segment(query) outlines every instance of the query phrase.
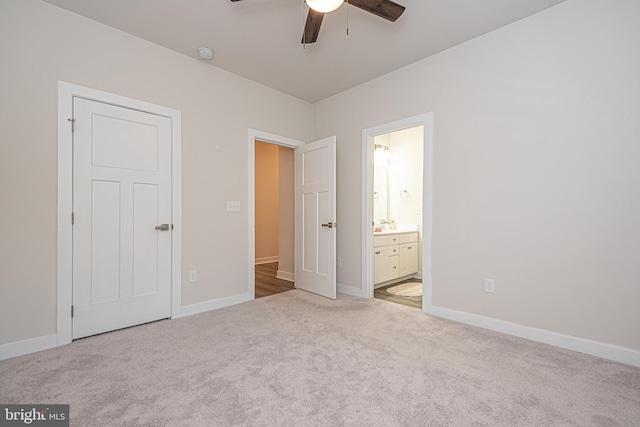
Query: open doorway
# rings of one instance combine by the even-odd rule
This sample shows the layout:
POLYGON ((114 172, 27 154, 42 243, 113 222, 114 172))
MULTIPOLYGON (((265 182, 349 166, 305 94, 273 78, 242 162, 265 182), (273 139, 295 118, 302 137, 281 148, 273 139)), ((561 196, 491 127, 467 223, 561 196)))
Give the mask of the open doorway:
MULTIPOLYGON (((247 289, 253 300, 256 298, 256 276, 265 274, 267 278, 264 280, 271 280, 271 278, 277 278, 279 271, 278 265, 268 265, 261 263, 256 265, 256 232, 258 228, 256 220, 256 201, 258 192, 256 188, 256 149, 258 143, 266 143, 268 147, 281 147, 288 148, 295 152, 296 148, 301 147, 306 144, 302 141, 253 129, 249 129, 248 136, 248 188, 248 198, 247 202, 248 208, 249 246, 248 247, 248 278, 247 289)), ((282 279, 284 269, 280 269, 280 273, 281 279, 286 283, 280 283, 284 286, 288 284, 293 287, 295 279, 294 274, 282 279)), ((273 223, 267 223, 261 222, 260 228, 272 227, 273 223)), ((293 167, 294 172, 289 178, 290 182, 295 183, 295 164, 293 167)), ((259 255, 263 259, 258 262, 268 261, 265 255, 259 255)), ((290 272, 295 272, 295 261, 294 266, 290 272)), ((292 200, 295 200, 295 194, 292 194, 292 200)), ((278 252, 278 261, 281 256, 278 252)), ((295 220, 291 222, 295 225, 295 220)), ((292 250, 295 252, 295 246, 292 250)))
POLYGON ((295 274, 294 253, 295 214, 294 197, 294 150, 288 147, 259 140, 255 140, 255 147, 255 299, 294 289, 295 274))
POLYGON ((422 245, 421 226, 422 222, 423 172, 423 139, 424 125, 419 125, 374 136, 373 189, 373 254, 373 276, 374 298, 421 309, 422 305, 422 266, 421 259, 422 245))
POLYGON ((431 230, 431 198, 432 114, 430 113, 363 130, 363 246, 363 296, 379 298, 424 310, 431 304, 431 259, 430 252, 431 230))

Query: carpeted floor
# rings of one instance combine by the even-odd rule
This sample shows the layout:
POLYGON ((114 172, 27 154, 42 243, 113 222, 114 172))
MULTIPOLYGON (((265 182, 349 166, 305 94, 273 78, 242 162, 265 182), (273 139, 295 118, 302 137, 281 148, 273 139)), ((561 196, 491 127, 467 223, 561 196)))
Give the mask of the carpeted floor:
POLYGON ((76 341, 70 345, 0 362, 0 403, 70 403, 72 426, 158 426, 307 425, 342 426, 640 426, 640 369, 424 315, 418 310, 373 299, 342 298, 334 302, 299 290, 295 290, 227 308, 171 321, 163 321, 76 341))

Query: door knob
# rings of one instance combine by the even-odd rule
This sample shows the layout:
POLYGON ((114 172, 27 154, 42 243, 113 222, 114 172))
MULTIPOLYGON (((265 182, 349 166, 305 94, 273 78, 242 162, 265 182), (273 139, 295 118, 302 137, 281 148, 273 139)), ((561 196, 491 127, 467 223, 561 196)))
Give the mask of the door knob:
POLYGON ((155 230, 166 231, 170 230, 169 229, 169 224, 160 224, 162 225, 155 226, 155 230))

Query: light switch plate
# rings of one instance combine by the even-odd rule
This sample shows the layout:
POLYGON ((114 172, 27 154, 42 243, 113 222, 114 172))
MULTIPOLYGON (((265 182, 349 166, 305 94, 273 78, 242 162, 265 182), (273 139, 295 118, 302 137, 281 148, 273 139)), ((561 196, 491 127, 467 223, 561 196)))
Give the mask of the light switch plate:
POLYGON ((227 211, 232 212, 239 212, 240 210, 240 201, 227 201, 227 211))
POLYGON ((189 277, 188 279, 189 283, 193 283, 197 282, 197 270, 193 270, 189 271, 189 277))

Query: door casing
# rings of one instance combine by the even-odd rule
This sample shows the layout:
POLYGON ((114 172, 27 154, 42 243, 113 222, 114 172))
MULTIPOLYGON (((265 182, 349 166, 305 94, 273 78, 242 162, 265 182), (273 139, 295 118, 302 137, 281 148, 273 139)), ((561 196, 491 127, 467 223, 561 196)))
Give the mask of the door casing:
POLYGON ((375 136, 421 125, 424 125, 423 184, 423 199, 422 244, 423 248, 422 261, 423 298, 422 305, 425 314, 430 307, 432 302, 431 244, 432 228, 432 168, 433 146, 433 112, 423 114, 365 129, 362 132, 362 276, 362 298, 373 298, 373 232, 372 228, 373 216, 373 158, 374 144, 373 140, 375 136))
POLYGON ((58 162, 57 235, 57 346, 72 342, 72 329, 71 308, 73 300, 72 293, 73 262, 72 249, 72 229, 71 216, 73 208, 73 136, 72 132, 73 102, 74 97, 78 97, 150 113, 170 118, 172 139, 171 156, 172 178, 171 187, 173 231, 171 249, 172 253, 171 266, 171 318, 181 317, 181 249, 182 242, 181 223, 182 214, 181 197, 182 184, 181 177, 181 112, 170 108, 65 82, 58 81, 58 162))

